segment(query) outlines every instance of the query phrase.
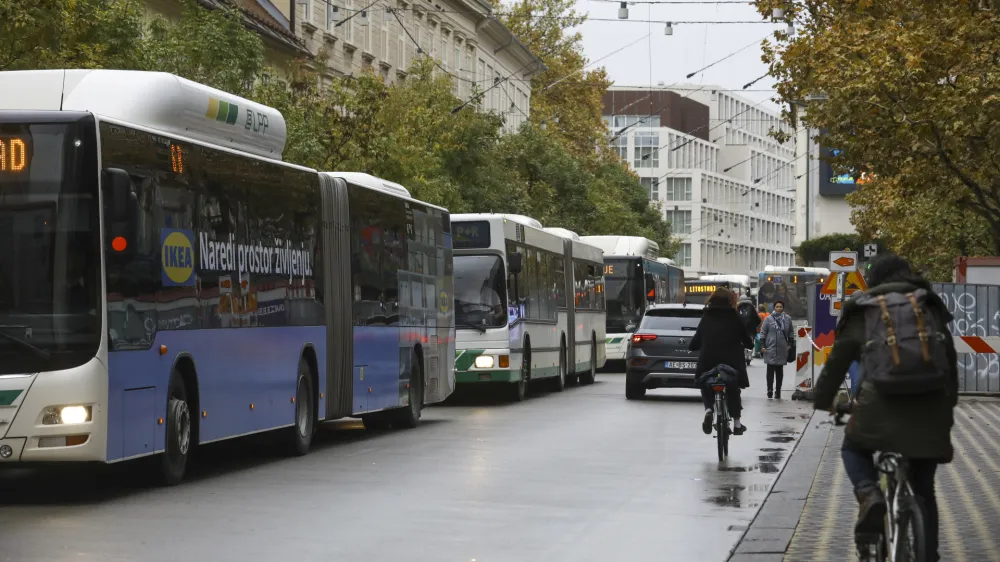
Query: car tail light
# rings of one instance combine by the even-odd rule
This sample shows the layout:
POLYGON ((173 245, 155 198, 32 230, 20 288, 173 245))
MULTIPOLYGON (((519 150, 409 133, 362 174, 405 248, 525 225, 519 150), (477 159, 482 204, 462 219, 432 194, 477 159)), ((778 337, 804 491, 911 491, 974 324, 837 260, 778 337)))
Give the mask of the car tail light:
POLYGON ((726 387, 724 386, 726 385, 713 385, 713 391, 718 392, 724 391, 726 387))
POLYGON ((643 342, 656 340, 657 336, 653 334, 634 334, 632 337, 632 343, 639 343, 643 342))

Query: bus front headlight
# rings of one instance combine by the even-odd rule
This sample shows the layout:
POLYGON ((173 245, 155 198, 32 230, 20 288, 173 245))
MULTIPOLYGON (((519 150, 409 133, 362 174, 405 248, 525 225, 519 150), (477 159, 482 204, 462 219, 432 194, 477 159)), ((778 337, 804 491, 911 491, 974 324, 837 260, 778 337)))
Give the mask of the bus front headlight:
POLYGON ((66 425, 79 424, 91 421, 91 406, 73 405, 75 406, 51 406, 45 409, 43 413, 42 420, 43 425, 66 425))
POLYGON ((475 359, 475 367, 481 369, 488 369, 493 368, 494 364, 494 360, 493 356, 480 356, 475 359))

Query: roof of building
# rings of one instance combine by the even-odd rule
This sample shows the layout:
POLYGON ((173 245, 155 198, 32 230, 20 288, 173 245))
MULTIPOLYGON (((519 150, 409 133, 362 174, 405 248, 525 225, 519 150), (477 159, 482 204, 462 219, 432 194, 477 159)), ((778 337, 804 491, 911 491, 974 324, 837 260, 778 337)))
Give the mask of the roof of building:
POLYGON ((198 0, 199 4, 209 9, 236 9, 242 13, 248 27, 259 34, 276 42, 291 50, 304 55, 310 54, 303 41, 290 29, 290 25, 276 8, 272 12, 263 3, 273 6, 268 0, 198 0))

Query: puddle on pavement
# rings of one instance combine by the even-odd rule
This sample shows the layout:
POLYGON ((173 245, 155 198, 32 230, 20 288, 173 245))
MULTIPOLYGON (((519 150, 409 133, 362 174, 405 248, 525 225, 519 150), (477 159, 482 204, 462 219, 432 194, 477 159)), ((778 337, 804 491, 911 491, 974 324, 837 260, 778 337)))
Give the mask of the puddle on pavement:
POLYGON ((777 463, 767 462, 762 462, 747 466, 721 466, 717 469, 722 472, 727 472, 750 473, 754 472, 766 474, 771 474, 779 472, 779 468, 777 463))
POLYGON ((736 484, 737 485, 724 486, 717 488, 717 495, 708 498, 709 503, 722 507, 745 508, 754 508, 759 507, 762 501, 766 498, 767 494, 770 489, 770 485, 764 484, 754 484, 749 486, 736 484))
POLYGON ((762 463, 779 463, 785 456, 781 453, 771 453, 767 454, 758 456, 758 461, 762 463))
POLYGON ((766 439, 768 442, 779 443, 788 443, 794 441, 796 437, 790 436, 776 436, 774 437, 770 437, 766 439))
POLYGON ((760 451, 765 452, 781 452, 786 450, 783 448, 777 448, 771 447, 773 448, 761 448, 760 451))
POLYGON ((768 432, 769 434, 774 435, 786 436, 787 435, 795 435, 799 433, 798 431, 791 429, 782 429, 780 430, 773 430, 768 432))

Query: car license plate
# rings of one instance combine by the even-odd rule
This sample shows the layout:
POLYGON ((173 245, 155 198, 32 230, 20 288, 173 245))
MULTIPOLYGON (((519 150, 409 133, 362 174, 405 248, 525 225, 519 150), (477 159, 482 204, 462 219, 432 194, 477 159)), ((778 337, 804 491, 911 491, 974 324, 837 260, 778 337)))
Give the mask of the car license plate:
POLYGON ((687 370, 696 368, 696 362, 665 362, 665 368, 670 369, 683 369, 687 370))

